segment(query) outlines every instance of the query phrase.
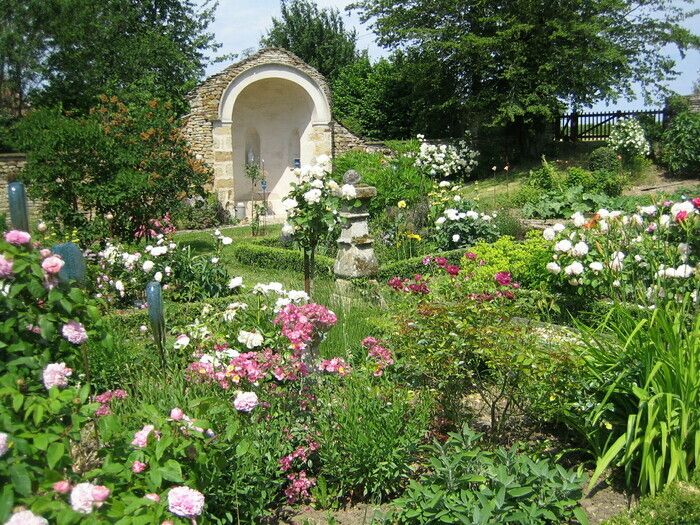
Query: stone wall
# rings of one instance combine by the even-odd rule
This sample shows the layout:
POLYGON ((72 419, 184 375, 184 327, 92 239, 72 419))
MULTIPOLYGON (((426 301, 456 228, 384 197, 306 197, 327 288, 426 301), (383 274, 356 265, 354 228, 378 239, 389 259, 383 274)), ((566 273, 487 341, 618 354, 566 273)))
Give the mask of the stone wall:
POLYGON ((367 145, 365 141, 355 135, 339 122, 333 121, 333 155, 339 155, 352 150, 367 150, 367 145))
POLYGON ((320 87, 329 101, 330 99, 330 89, 324 77, 320 73, 289 51, 279 48, 266 48, 237 63, 230 65, 222 71, 208 78, 189 95, 190 112, 184 119, 183 132, 195 154, 213 167, 214 162, 213 123, 219 120, 219 104, 225 90, 234 79, 248 70, 260 66, 271 64, 278 64, 293 67, 305 73, 320 87))
POLYGON ((686 97, 689 103, 691 111, 698 113, 700 113, 700 94, 693 94, 691 95, 687 95, 686 97))
MULTIPOLYGON (((26 157, 22 154, 14 154, 0 154, 0 214, 9 214, 8 197, 7 187, 8 183, 16 180, 19 174, 26 163, 26 157)), ((40 209, 36 203, 29 201, 28 206, 30 217, 35 219, 38 217, 40 209)))

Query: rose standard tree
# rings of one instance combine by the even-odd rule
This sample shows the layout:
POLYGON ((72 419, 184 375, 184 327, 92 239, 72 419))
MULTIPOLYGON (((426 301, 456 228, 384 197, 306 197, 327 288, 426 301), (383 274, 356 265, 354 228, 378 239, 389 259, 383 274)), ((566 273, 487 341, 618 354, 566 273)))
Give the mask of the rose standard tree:
POLYGON ((318 157, 316 164, 304 167, 297 171, 298 181, 292 184, 292 189, 283 203, 288 216, 282 230, 283 235, 291 236, 303 251, 304 288, 306 293, 310 295, 315 269, 315 253, 321 238, 337 231, 341 221, 338 211, 341 199, 352 200, 356 195, 355 187, 347 183, 341 187, 336 181, 328 177, 330 170, 330 157, 323 155, 318 157))

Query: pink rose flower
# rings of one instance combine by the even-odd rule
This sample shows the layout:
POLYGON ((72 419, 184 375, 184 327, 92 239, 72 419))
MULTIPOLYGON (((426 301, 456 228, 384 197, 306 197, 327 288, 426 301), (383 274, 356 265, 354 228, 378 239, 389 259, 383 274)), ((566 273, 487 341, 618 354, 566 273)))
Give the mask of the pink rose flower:
POLYGON ((87 341, 88 337, 87 333, 83 325, 76 321, 71 321, 62 326, 62 334, 65 339, 74 344, 81 344, 87 341))
POLYGON ((40 250, 40 256, 44 259, 50 256, 51 255, 51 251, 49 249, 45 248, 44 248, 40 250))
POLYGON ((239 392, 234 401, 234 407, 239 411, 248 413, 252 411, 259 403, 258 398, 255 392, 239 392))
POLYGON ((11 277, 13 270, 13 262, 5 257, 4 255, 0 254, 0 279, 5 279, 11 277))
POLYGON ((146 447, 149 434, 156 428, 152 425, 145 425, 140 431, 136 432, 134 438, 131 443, 134 446, 138 448, 142 448, 146 447))
POLYGON ((60 494, 67 494, 71 491, 72 487, 71 483, 67 480, 64 480, 56 482, 52 485, 54 491, 60 494))
POLYGON ((185 486, 180 486, 170 490, 168 494, 168 505, 169 511, 177 516, 185 518, 194 518, 202 513, 205 501, 204 495, 197 491, 185 486))
POLYGON ((170 414, 170 418, 174 421, 179 421, 183 419, 185 415, 182 409, 176 407, 171 410, 170 414))
POLYGON ((144 496, 144 498, 145 498, 152 501, 157 503, 160 502, 161 499, 159 495, 155 493, 149 493, 144 496))
POLYGON ((40 516, 35 515, 29 510, 23 510, 13 514, 7 522, 5 522, 5 525, 48 525, 48 521, 44 518, 40 516))
POLYGON ((132 467, 132 471, 137 474, 142 472, 146 470, 147 468, 147 464, 137 460, 133 463, 132 467))
POLYGON ((106 501, 110 494, 110 489, 105 486, 97 485, 93 486, 92 493, 93 498, 95 502, 102 502, 106 501))
POLYGON ((70 501, 72 509, 76 512, 83 514, 87 514, 91 513, 96 503, 93 492, 95 485, 88 483, 81 483, 73 487, 70 496, 70 501))
POLYGON ((45 272, 51 275, 57 275, 65 264, 65 263, 60 257, 53 255, 43 260, 41 264, 42 267, 45 272))
POLYGON ((68 379, 72 374, 72 369, 66 367, 65 363, 53 363, 46 366, 43 372, 43 380, 45 387, 47 390, 53 387, 62 388, 68 386, 68 379))
POLYGON ((18 230, 11 230, 6 232, 4 236, 5 240, 9 243, 17 246, 27 244, 31 241, 31 235, 26 232, 18 230))

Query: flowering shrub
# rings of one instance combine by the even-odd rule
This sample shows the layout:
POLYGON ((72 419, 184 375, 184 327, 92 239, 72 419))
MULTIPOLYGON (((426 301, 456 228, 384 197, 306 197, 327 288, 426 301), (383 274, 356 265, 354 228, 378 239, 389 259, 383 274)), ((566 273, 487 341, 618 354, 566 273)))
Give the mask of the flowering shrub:
POLYGON ((193 255, 189 247, 181 247, 163 234, 156 234, 154 243, 146 245, 142 251, 129 250, 119 245, 108 243, 105 248, 96 254, 97 275, 95 277, 95 290, 97 296, 116 306, 130 306, 143 307, 145 303, 144 289, 147 283, 154 280, 161 283, 172 299, 179 300, 200 300, 204 298, 223 296, 235 293, 240 286, 239 281, 230 277, 225 267, 219 263, 221 248, 232 243, 232 239, 215 230, 214 235, 217 247, 215 256, 193 255))
POLYGON ((473 210, 468 202, 462 201, 457 201, 454 206, 446 209, 435 219, 435 230, 434 239, 440 249, 447 250, 470 246, 479 241, 492 242, 498 238, 498 229, 493 221, 494 215, 486 214, 473 210))
POLYGON ((471 173, 478 164, 477 159, 478 153, 469 146, 467 140, 460 140, 456 145, 448 144, 431 144, 425 140, 423 135, 416 136, 421 142, 419 153, 415 161, 415 166, 419 168, 432 177, 442 179, 453 177, 459 177, 468 178, 471 173))
POLYGON ((338 211, 342 200, 352 201, 356 196, 355 186, 348 184, 340 185, 328 176, 331 169, 329 157, 324 155, 318 158, 316 164, 296 170, 298 180, 291 184, 292 188, 282 204, 287 213, 287 221, 282 228, 283 235, 291 236, 304 251, 305 292, 309 293, 313 276, 315 251, 322 237, 335 233, 341 221, 338 211))
POLYGON ((556 225, 543 231, 543 237, 550 242, 553 253, 547 269, 561 286, 587 297, 611 297, 633 302, 647 300, 653 303, 659 300, 678 300, 685 293, 691 293, 694 301, 698 301, 698 240, 700 236, 700 197, 691 200, 640 207, 637 213, 629 214, 601 209, 588 221, 580 212, 572 216, 572 226, 556 225))
POLYGON ((613 127, 608 138, 608 145, 625 158, 630 159, 637 157, 647 157, 650 153, 650 147, 649 143, 646 139, 643 128, 637 120, 633 118, 619 120, 613 127))

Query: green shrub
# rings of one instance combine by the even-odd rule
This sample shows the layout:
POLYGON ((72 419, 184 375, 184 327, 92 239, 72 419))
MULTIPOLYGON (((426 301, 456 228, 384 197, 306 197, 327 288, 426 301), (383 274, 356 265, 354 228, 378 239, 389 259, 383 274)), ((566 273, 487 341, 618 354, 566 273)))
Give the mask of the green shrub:
POLYGON ((416 461, 422 441, 428 432, 430 421, 430 405, 424 396, 415 397, 414 392, 387 381, 376 382, 358 373, 344 378, 333 388, 326 388, 319 392, 319 411, 317 415, 322 472, 328 487, 340 496, 352 494, 358 499, 384 500, 400 492, 412 473, 411 465, 416 461))
MULTIPOLYGON (((303 272, 303 256, 302 252, 298 250, 279 248, 250 243, 240 243, 234 245, 231 251, 233 255, 239 263, 249 265, 253 267, 274 269, 278 270, 283 269, 299 272, 303 272)), ((334 259, 317 254, 316 259, 316 270, 317 274, 329 276, 333 274, 334 259)))
POLYGON ((637 506, 622 515, 613 518, 604 522, 604 525, 693 525, 700 523, 700 489, 697 484, 679 483, 673 483, 657 495, 643 497, 637 506))
POLYGON ((673 119, 663 138, 663 160, 673 175, 700 175, 700 113, 684 112, 673 119))
POLYGON ((174 223, 179 230, 186 229, 199 229, 210 228, 231 223, 231 218, 230 213, 222 206, 216 195, 209 195, 207 198, 195 199, 190 203, 181 200, 172 212, 172 219, 174 223))
POLYGON ((565 184, 565 176, 552 164, 550 164, 543 158, 541 167, 535 170, 531 170, 528 179, 528 184, 535 188, 546 190, 561 189, 565 184))
POLYGON ((392 263, 386 265, 380 266, 378 277, 382 279, 388 279, 395 276, 402 277, 410 277, 416 274, 425 272, 426 267, 423 261, 427 257, 445 257, 450 264, 459 264, 468 249, 463 248, 452 250, 433 254, 415 257, 392 263))
POLYGON ((402 153, 390 158, 379 152, 372 153, 357 151, 351 151, 338 156, 334 160, 334 173, 336 178, 340 178, 346 171, 351 169, 356 171, 361 175, 363 183, 377 187, 377 196, 370 201, 369 208, 370 214, 374 217, 390 206, 394 206, 402 200, 410 204, 416 202, 428 192, 432 183, 424 177, 414 165, 415 158, 402 153))
POLYGON ((611 197, 615 197, 621 195, 627 181, 620 171, 598 170, 592 173, 593 183, 591 190, 598 192, 611 197))
POLYGON ((394 503, 399 507, 398 522, 409 524, 448 523, 530 524, 571 523, 575 521, 587 523, 586 517, 578 502, 582 495, 582 476, 545 459, 540 459, 518 452, 516 448, 488 450, 480 448, 477 443, 479 436, 465 425, 459 433, 452 433, 445 444, 435 443, 429 447, 429 471, 417 481, 412 481, 405 494, 394 503))
POLYGON ((622 169, 621 159, 617 152, 612 147, 604 146, 595 149, 590 154, 588 158, 588 168, 592 171, 603 170, 617 172, 622 169))

